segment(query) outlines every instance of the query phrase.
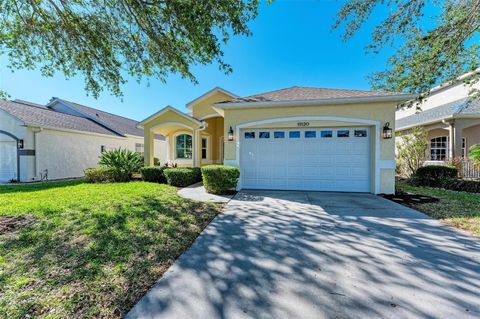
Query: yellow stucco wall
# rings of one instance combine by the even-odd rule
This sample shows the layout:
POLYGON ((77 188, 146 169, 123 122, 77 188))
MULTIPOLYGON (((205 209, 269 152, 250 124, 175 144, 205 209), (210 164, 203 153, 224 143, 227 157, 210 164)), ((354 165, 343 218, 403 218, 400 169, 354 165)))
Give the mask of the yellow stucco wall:
POLYGON ((192 110, 192 116, 198 119, 201 119, 206 116, 218 114, 211 106, 213 103, 232 100, 231 96, 219 91, 212 92, 212 94, 196 103, 193 103, 189 106, 192 110))
MULTIPOLYGON (((224 136, 227 136, 230 126, 236 131, 237 125, 258 121, 290 117, 310 117, 314 116, 329 117, 339 117, 380 121, 380 130, 386 122, 390 122, 390 126, 394 131, 395 119, 395 103, 371 103, 369 104, 323 105, 313 106, 301 106, 265 108, 225 109, 224 136)), ((384 139, 380 137, 380 150, 379 154, 380 160, 385 162, 394 163, 395 157, 395 139, 384 139)), ((394 192, 394 168, 382 168, 380 171, 380 180, 379 184, 381 193, 390 193, 394 192)), ((345 121, 316 121, 308 120, 310 127, 349 126, 370 126, 368 125, 345 121)), ((238 137, 236 135, 234 141, 225 141, 225 159, 227 162, 237 161, 236 156, 236 145, 238 137)), ((254 125, 256 127, 297 127, 298 120, 279 123, 254 125)), ((376 148, 375 141, 375 137, 372 140, 372 150, 374 153, 376 148)), ((376 176, 372 176, 372 183, 376 183, 376 176)), ((377 154, 372 154, 374 160, 377 154)), ((375 166, 374 162, 371 166, 375 166)))

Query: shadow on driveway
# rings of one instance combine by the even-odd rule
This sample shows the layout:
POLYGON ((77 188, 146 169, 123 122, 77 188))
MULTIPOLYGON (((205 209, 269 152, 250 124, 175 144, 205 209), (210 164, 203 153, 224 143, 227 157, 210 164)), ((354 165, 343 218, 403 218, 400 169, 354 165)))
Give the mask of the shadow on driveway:
POLYGON ((187 252, 183 254, 162 278, 130 312, 128 318, 480 318, 480 240, 445 226, 421 213, 370 194, 262 191, 242 191, 225 207, 225 211, 210 224, 187 252))

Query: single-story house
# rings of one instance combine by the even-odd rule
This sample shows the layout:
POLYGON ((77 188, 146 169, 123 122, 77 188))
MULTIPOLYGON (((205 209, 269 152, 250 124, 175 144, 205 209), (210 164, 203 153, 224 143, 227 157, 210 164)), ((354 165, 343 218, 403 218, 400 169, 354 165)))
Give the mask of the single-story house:
POLYGON ((469 98, 469 92, 475 88, 480 89, 480 83, 470 86, 463 83, 447 84, 449 83, 434 88, 426 99, 410 108, 399 109, 396 113, 396 130, 399 136, 397 139, 400 143, 401 135, 408 134, 411 129, 415 127, 421 127, 426 131, 429 146, 427 152, 427 164, 440 164, 453 158, 457 158, 461 157, 467 160, 469 147, 480 143, 480 100, 469 98))
MULTIPOLYGON (((9 101, 0 99, 0 182, 4 183, 13 180, 25 182, 45 179, 57 179, 79 177, 83 176, 86 168, 97 166, 101 152, 107 149, 126 148, 143 154, 143 130, 137 127, 137 121, 57 98, 53 98, 46 106, 21 100, 9 101)), ((166 160, 166 142, 163 136, 156 135, 154 139, 155 149, 155 156, 162 161, 166 160)))
POLYGON ((267 189, 390 193, 394 193, 395 142, 391 135, 395 122, 396 104, 414 98, 410 94, 302 87, 294 87, 242 97, 218 87, 211 90, 187 104, 192 114, 186 114, 170 106, 166 107, 139 123, 145 134, 145 160, 147 165, 152 165, 155 152, 154 136, 159 133, 167 138, 167 160, 186 166, 198 166, 214 163, 221 163, 238 167, 242 170, 238 189, 267 189))

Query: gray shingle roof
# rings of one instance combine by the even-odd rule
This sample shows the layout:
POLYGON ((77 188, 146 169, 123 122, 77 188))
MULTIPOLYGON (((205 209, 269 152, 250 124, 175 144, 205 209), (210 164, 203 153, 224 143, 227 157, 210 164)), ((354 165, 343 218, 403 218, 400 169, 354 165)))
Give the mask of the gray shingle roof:
POLYGON ((83 105, 73 102, 61 99, 56 100, 61 101, 70 105, 82 113, 87 114, 95 119, 97 119, 121 134, 126 135, 143 136, 144 134, 143 129, 136 128, 138 122, 134 120, 96 109, 83 105))
POLYGON ((363 90, 337 89, 292 86, 288 88, 262 93, 244 97, 237 98, 231 101, 224 101, 230 103, 255 102, 272 102, 285 101, 308 100, 343 98, 365 97, 386 96, 393 96, 401 93, 387 92, 379 92, 363 90))
POLYGON ((454 116, 471 115, 478 115, 480 118, 480 100, 475 100, 469 101, 469 98, 464 98, 459 100, 441 105, 434 108, 430 109, 396 120, 396 128, 399 129, 421 125, 425 123, 429 123, 442 120, 448 117, 454 116))
POLYGON ((57 112, 42 106, 35 106, 31 103, 22 103, 11 101, 0 100, 0 109, 2 109, 23 122, 27 125, 30 125, 44 127, 65 129, 89 132, 110 135, 117 136, 119 135, 93 121, 89 119, 68 114, 57 112))

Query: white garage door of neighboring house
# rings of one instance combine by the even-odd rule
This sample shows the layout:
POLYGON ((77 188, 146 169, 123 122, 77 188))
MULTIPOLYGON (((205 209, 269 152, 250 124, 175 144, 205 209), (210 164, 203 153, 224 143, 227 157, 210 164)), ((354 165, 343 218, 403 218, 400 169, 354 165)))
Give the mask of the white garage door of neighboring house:
POLYGON ((17 164, 16 145, 16 141, 0 141, 0 183, 8 182, 12 179, 17 179, 17 164))
POLYGON ((240 132, 240 161, 242 184, 242 188, 247 189, 311 190, 316 191, 371 192, 371 133, 369 128, 324 128, 282 129, 245 129, 240 132))

